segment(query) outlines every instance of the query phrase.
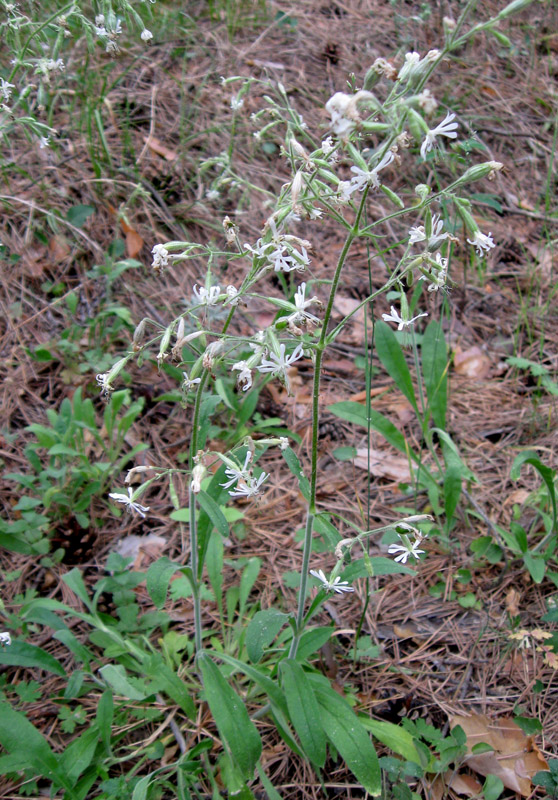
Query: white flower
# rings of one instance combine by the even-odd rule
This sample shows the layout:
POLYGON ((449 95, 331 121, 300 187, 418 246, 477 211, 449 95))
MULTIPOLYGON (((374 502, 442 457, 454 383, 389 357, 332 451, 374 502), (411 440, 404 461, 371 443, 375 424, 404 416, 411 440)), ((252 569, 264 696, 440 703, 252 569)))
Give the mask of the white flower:
POLYGON ((0 644, 4 646, 10 646, 11 644, 11 636, 9 632, 0 632, 0 644))
POLYGON ((412 543, 410 542, 407 544, 397 544, 395 543, 388 546, 388 554, 392 555, 395 553, 399 553, 394 560, 405 564, 410 556, 412 556, 417 560, 419 560, 418 555, 426 551, 418 549, 421 542, 419 538, 412 543))
POLYGON ((40 149, 42 149, 46 147, 49 147, 50 143, 50 136, 46 136, 48 137, 40 137, 40 141, 39 145, 40 149))
POLYGON ((240 109, 244 104, 244 99, 240 98, 236 95, 232 95, 230 101, 230 106, 233 111, 236 111, 240 109))
POLYGON ((215 189, 211 189, 206 192, 206 198, 211 201, 217 200, 220 196, 220 195, 219 191, 215 189))
POLYGON ((401 68, 398 75, 398 79, 402 80, 410 76, 415 70, 420 61, 420 55, 417 51, 413 51, 405 54, 405 62, 401 68))
POLYGON ((261 364, 256 368, 263 373, 271 373, 275 374, 281 372, 285 374, 287 369, 296 361, 303 357, 303 350, 302 345, 298 345, 295 349, 292 354, 285 356, 285 344, 281 344, 279 348, 279 355, 271 351, 269 359, 262 359, 261 364))
POLYGON ((0 91, 3 95, 4 101, 8 102, 10 99, 12 93, 12 89, 16 86, 7 81, 3 78, 0 78, 0 91))
POLYGON ((474 246, 478 255, 481 256, 486 252, 495 247, 491 232, 487 235, 484 234, 477 230, 474 235, 474 240, 467 239, 467 242, 474 246))
POLYGON ((186 392, 194 387, 197 383, 198 385, 201 381, 200 377, 194 379, 190 379, 187 372, 183 372, 183 379, 182 387, 186 392))
POLYGON ((436 100, 427 87, 418 97, 418 105, 422 108, 426 115, 432 114, 436 109, 438 105, 436 100))
POLYGON ((198 464, 193 468, 192 475, 192 480, 190 486, 192 492, 196 494, 201 491, 201 482, 204 477, 206 473, 206 467, 202 464, 198 464))
POLYGON ((169 253, 167 249, 161 244, 157 244, 152 248, 152 252, 153 258, 152 267, 156 269, 160 269, 168 266, 169 260, 169 253))
POLYGON ((353 587, 349 586, 348 581, 342 581, 338 575, 333 581, 327 579, 322 569, 318 570, 310 570, 309 573, 318 579, 322 584, 322 589, 329 592, 332 591, 340 594, 353 592, 355 591, 353 587))
POLYGON ((101 387, 101 396, 105 395, 107 398, 114 389, 110 384, 110 373, 105 373, 103 374, 96 374, 96 380, 97 384, 101 387))
MULTIPOLYGON (((448 260, 442 257, 440 253, 436 253, 436 261, 437 267, 433 267, 436 273, 433 277, 433 282, 427 288, 429 292, 437 291, 445 288, 447 280, 447 272, 448 260)), ((421 276, 420 280, 426 280, 426 276, 421 276)))
POLYGON ((427 153, 432 149, 436 142, 436 137, 441 135, 453 139, 457 137, 456 129, 458 128, 458 123, 453 121, 456 115, 452 113, 448 113, 443 121, 435 128, 428 131, 421 147, 420 153, 422 158, 425 159, 427 153))
POLYGON ((294 323, 299 322, 305 319, 317 324, 319 323, 319 319, 305 310, 311 304, 319 301, 317 297, 313 297, 307 300, 305 298, 306 283, 304 281, 298 288, 295 294, 294 300, 297 311, 289 316, 288 319, 289 323, 294 323))
POLYGON ((373 99, 373 95, 369 92, 362 90, 353 95, 340 92, 335 93, 328 101, 325 107, 331 117, 330 128, 340 138, 345 138, 353 131, 360 119, 357 104, 362 99, 373 99))
POLYGON ((238 291, 234 285, 228 285, 226 289, 227 298, 227 302, 234 306, 238 304, 240 298, 238 296, 238 291))
POLYGON ((144 29, 141 34, 140 36, 141 40, 145 42, 149 42, 153 37, 153 35, 151 31, 147 29, 144 29))
POLYGON ((383 157, 378 165, 371 170, 363 170, 355 166, 351 167, 351 171, 356 174, 351 180, 351 192, 357 190, 362 191, 367 184, 375 188, 379 188, 381 183, 377 173, 386 167, 394 160, 394 154, 390 149, 383 157))
POLYGON ((423 241, 427 241, 427 247, 434 249, 442 241, 447 238, 449 234, 446 232, 442 233, 443 227, 444 224, 439 215, 434 215, 432 218, 432 230, 430 238, 427 240, 426 234, 424 226, 416 226, 409 229, 409 244, 414 244, 423 241))
POLYGON ((249 450, 246 454, 244 465, 240 470, 234 467, 229 467, 225 469, 225 473, 229 479, 228 481, 219 485, 227 489, 239 480, 245 481, 250 480, 249 465, 252 458, 252 454, 249 450))
POLYGON ((232 370, 239 370, 239 374, 237 380, 238 385, 241 386, 244 392, 249 390, 252 386, 252 372, 246 361, 241 361, 233 364, 232 370))
POLYGON ((105 16, 102 14, 100 14, 95 17, 95 25, 100 26, 104 25, 105 21, 105 16))
POLYGON ((259 490, 264 481, 270 476, 263 471, 258 478, 251 477, 243 480, 243 482, 238 484, 234 491, 229 491, 229 495, 232 497, 244 497, 248 498, 259 494, 259 490))
POLYGON ((144 519, 146 515, 145 512, 149 511, 151 507, 146 507, 138 503, 133 501, 133 491, 132 487, 128 487, 128 495, 121 493, 109 493, 109 497, 118 503, 122 503, 126 506, 126 510, 130 512, 136 512, 144 519))
POLYGON ((391 306, 391 314, 382 313, 382 318, 387 322, 394 322, 398 324, 398 330, 400 331, 413 325, 415 321, 421 317, 429 315, 427 312, 419 314, 411 319, 405 320, 400 316, 394 306, 391 306))
POLYGON ((218 285, 212 286, 208 289, 202 286, 198 290, 198 286, 194 284, 193 293, 197 301, 201 305, 213 305, 217 303, 220 293, 220 288, 218 285))
POLYGON ((327 156, 334 150, 334 143, 332 138, 333 137, 329 136, 321 142, 321 149, 323 154, 327 156))
MULTIPOLYGON (((95 33, 99 36, 101 37, 109 35, 104 25, 97 25, 99 26, 95 26, 95 33)), ((98 15, 101 16, 103 15, 98 15)))
POLYGON ((284 451, 289 448, 289 441, 287 437, 279 437, 279 446, 281 451, 284 451))

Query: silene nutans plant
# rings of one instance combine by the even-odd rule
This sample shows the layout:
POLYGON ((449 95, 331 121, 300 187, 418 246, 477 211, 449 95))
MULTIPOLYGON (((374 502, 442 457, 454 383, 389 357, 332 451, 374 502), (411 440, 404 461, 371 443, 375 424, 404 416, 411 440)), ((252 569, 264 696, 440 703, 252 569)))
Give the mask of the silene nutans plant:
MULTIPOLYGON (((433 73, 480 31, 497 32, 499 23, 529 3, 516 0, 482 25, 472 20, 476 2, 465 2, 460 17, 444 21, 445 40, 427 53, 407 52, 399 66, 378 57, 363 76, 325 101, 323 129, 310 130, 280 82, 266 82, 263 106, 250 117, 255 140, 280 137, 291 176, 270 203, 259 239, 247 241, 240 214, 229 213, 222 221, 222 248, 204 242, 166 241, 153 243, 151 268, 157 275, 192 263, 199 274, 187 301, 166 324, 146 317, 136 326, 129 350, 95 378, 101 395, 108 402, 132 363, 156 362, 159 371, 176 377, 183 413, 192 415, 187 462, 170 467, 151 463, 133 466, 105 498, 115 514, 148 521, 154 505, 150 489, 166 484, 181 538, 183 559, 158 558, 147 570, 146 587, 156 609, 148 620, 124 624, 138 615, 133 590, 144 577, 129 571, 126 560, 112 554, 106 573, 91 597, 77 569, 63 579, 85 608, 82 613, 54 601, 48 613, 61 617, 57 635, 81 665, 79 675, 99 689, 98 715, 83 749, 83 770, 67 761, 50 762, 45 776, 69 798, 85 798, 96 777, 105 775, 114 757, 106 726, 125 718, 113 695, 140 703, 153 696, 159 708, 167 696, 179 708, 170 728, 178 744, 178 757, 151 771, 148 755, 133 780, 132 799, 164 796, 195 797, 201 776, 217 798, 223 785, 231 796, 254 797, 249 788, 257 780, 271 798, 280 797, 261 764, 263 728, 273 727, 295 757, 307 763, 321 782, 340 758, 365 792, 379 797, 386 788, 371 735, 408 760, 416 753, 416 780, 423 778, 425 767, 406 730, 359 711, 355 693, 340 694, 314 662, 335 629, 315 623, 325 604, 366 604, 375 577, 410 573, 427 554, 427 537, 437 537, 447 547, 463 478, 475 481, 445 429, 448 355, 440 318, 451 298, 455 249, 473 248, 480 259, 496 245, 490 230, 479 230, 468 196, 478 180, 496 180, 504 165, 495 161, 465 163, 450 156, 466 127, 457 112, 438 103, 428 84, 433 73), (391 310, 372 321, 376 354, 416 414, 427 458, 415 452, 397 429, 368 404, 340 403, 332 410, 341 418, 376 431, 408 458, 413 490, 428 497, 429 510, 392 519, 373 529, 361 529, 343 519, 341 535, 326 504, 317 501, 322 372, 326 353, 361 308, 369 315, 382 294, 391 310), (304 502, 303 535, 296 593, 268 606, 251 595, 262 562, 250 558, 242 565, 239 587, 223 587, 225 546, 234 509, 265 503, 277 455, 281 455, 304 502), (293 397, 293 369, 302 365, 311 376, 312 420, 308 452, 286 431, 248 425, 263 385, 275 381, 293 397), (389 276, 339 322, 333 323, 334 304, 356 243, 381 256, 389 276), (344 238, 336 263, 316 271, 314 233, 326 217, 340 227, 344 238), (224 449, 211 447, 211 416, 217 401, 234 395, 238 427, 227 432, 224 449), (194 640, 173 632, 164 606, 173 591, 192 605, 194 640), (104 650, 103 666, 62 620, 72 616, 91 630, 90 640, 104 650), (427 184, 430 170, 448 159, 461 170, 446 186, 427 184), (411 170, 424 171, 425 182, 398 194, 391 187, 395 176, 411 170), (183 731, 203 715, 207 739, 188 750, 183 731), (122 602, 117 623, 98 608, 102 593, 117 594, 122 602), (253 307, 273 311, 273 321, 264 329, 246 330, 253 307), (219 265, 225 260, 245 275, 235 286, 227 282, 219 265), (398 257, 385 238, 386 229, 396 232, 404 253, 398 257), (207 602, 218 607, 219 628, 203 610, 207 602), (385 537, 387 558, 368 552, 385 537), (328 543, 329 553, 313 548, 317 533, 328 543), (379 196, 390 210, 375 217, 379 196), (180 485, 188 485, 187 497, 180 496, 180 485)), ((26 51, 1 84, 5 133, 31 92, 15 83, 17 75, 33 69, 39 86, 64 67, 58 53, 75 22, 110 51, 118 47, 124 14, 136 21, 143 42, 153 38, 134 5, 126 3, 118 14, 109 5, 88 21, 73 3, 58 13, 60 34, 45 64, 26 51)), ((234 170, 233 147, 202 166, 214 198, 232 183, 247 193, 255 188, 234 170)), ((232 123, 245 112, 246 98, 257 79, 233 76, 222 79, 229 93, 232 123)), ((55 132, 44 123, 29 122, 27 131, 48 146, 55 132)), ((41 620, 32 601, 21 609, 25 626, 41 620)), ((9 633, 0 635, 0 647, 15 647, 9 633)), ((10 4, 11 23, 13 32, 18 5, 10 4)), ((30 22, 20 15, 18 32, 30 22)), ((366 370, 367 396, 373 376, 366 370)))

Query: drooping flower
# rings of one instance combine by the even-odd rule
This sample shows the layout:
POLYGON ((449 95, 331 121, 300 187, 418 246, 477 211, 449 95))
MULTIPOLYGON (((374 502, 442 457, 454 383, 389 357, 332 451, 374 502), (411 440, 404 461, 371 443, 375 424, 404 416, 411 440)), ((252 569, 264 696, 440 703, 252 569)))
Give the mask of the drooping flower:
POLYGON ((366 99, 375 99, 369 91, 361 90, 352 95, 340 92, 335 93, 327 102, 325 107, 331 118, 330 127, 333 133, 342 139, 346 139, 355 128, 360 119, 358 111, 358 101, 366 99))
POLYGON ((339 594, 355 592, 354 588, 349 585, 347 581, 342 581, 339 576, 335 577, 333 581, 327 579, 322 569, 318 570, 310 570, 309 573, 318 579, 322 583, 322 587, 325 591, 338 593, 339 594))
POLYGON ((3 96, 4 101, 7 102, 9 101, 12 93, 12 89, 16 86, 7 81, 3 78, 0 78, 0 92, 3 96))
MULTIPOLYGON (((427 289, 429 292, 433 292, 446 289, 447 277, 448 259, 442 257, 440 253, 436 253, 436 265, 434 268, 434 273, 430 276, 434 281, 428 285, 427 289)), ((419 280, 427 280, 428 278, 423 275, 419 280)))
POLYGON ((394 158, 394 153, 389 149, 379 163, 371 170, 364 170, 355 166, 351 167, 351 171, 356 174, 351 180, 351 191, 363 191, 366 185, 370 185, 374 188, 379 188, 381 183, 378 175, 379 171, 383 169, 393 162, 394 158))
POLYGON ((237 382, 244 392, 249 390, 253 385, 252 372, 247 361, 239 361, 233 365, 232 370, 238 370, 239 374, 237 378, 237 382))
POLYGON ((425 159, 428 152, 430 152, 436 143, 436 137, 443 136, 453 139, 457 137, 456 129, 458 128, 458 123, 453 121, 456 115, 452 113, 448 113, 443 121, 433 129, 429 129, 421 146, 420 154, 423 159, 425 159))
POLYGON ((208 289, 203 286, 198 287, 196 283, 193 288, 193 293, 199 305, 215 305, 219 299, 220 291, 220 286, 216 285, 212 286, 208 289))
POLYGON ((392 555, 396 553, 399 553, 394 560, 405 564, 410 556, 412 556, 417 560, 419 560, 419 554, 426 552, 420 549, 421 539, 416 539, 414 542, 406 544, 399 544, 395 543, 388 546, 388 554, 392 555))
POLYGON ((232 95, 230 101, 230 106, 233 111, 236 111, 240 109, 244 104, 244 99, 240 98, 236 95, 232 95))
POLYGON ((146 515, 146 512, 150 510, 150 507, 146 507, 134 501, 133 496, 134 493, 132 487, 128 487, 128 494, 120 493, 109 493, 109 497, 116 502, 124 504, 128 512, 136 512, 144 519, 146 515))
POLYGON ((416 320, 420 318, 428 315, 428 313, 426 312, 421 313, 414 317, 409 319, 403 319, 399 314, 394 306, 391 306, 391 314, 385 314, 387 313, 382 314, 382 318, 387 322, 395 322, 398 326, 398 330, 401 331, 413 325, 416 320))
POLYGON ((289 324, 296 324, 301 322, 308 321, 314 324, 319 324, 319 318, 305 310, 311 304, 320 302, 316 296, 305 300, 306 283, 304 281, 298 288, 294 297, 294 301, 297 311, 287 317, 289 324))
POLYGON ((96 374, 96 383, 100 386, 101 390, 101 396, 105 395, 104 396, 108 397, 114 389, 110 384, 110 380, 111 378, 110 373, 106 373, 102 374, 96 374))
POLYGON ((492 238, 492 232, 486 235, 477 230, 475 232, 473 240, 467 239, 467 242, 475 247, 476 251, 479 256, 483 256, 485 252, 488 252, 496 246, 492 238))
POLYGON ((0 632, 0 644, 3 646, 10 646, 11 644, 11 636, 9 632, 0 632))
POLYGON ((239 482, 234 491, 229 491, 229 495, 232 497, 242 497, 249 498, 258 494, 261 487, 264 482, 269 476, 266 472, 262 472, 258 478, 250 477, 239 482))
POLYGON ((167 266, 169 262, 169 253, 167 249, 161 244, 156 244, 152 249, 152 253, 153 257, 152 266, 155 270, 159 270, 167 266))
POLYGON ((245 481, 250 480, 249 465, 252 458, 252 454, 250 450, 247 451, 243 467, 239 469, 230 466, 225 469, 225 473, 229 479, 228 481, 219 485, 227 489, 239 480, 245 481))
POLYGON ((442 232, 444 224, 439 215, 434 215, 432 218, 432 227, 431 236, 427 238, 424 226, 421 225, 410 228, 409 233, 409 244, 414 244, 423 241, 427 242, 426 247, 432 250, 436 248, 438 244, 450 235, 446 232, 442 232))
POLYGON ((280 372, 285 374, 288 367, 298 360, 303 357, 303 350, 302 345, 298 345, 290 355, 285 354, 286 347, 284 343, 279 346, 279 355, 271 351, 269 359, 262 359, 261 363, 256 368, 263 373, 271 373, 276 374, 280 372))
POLYGON ((151 31, 147 29, 144 29, 141 34, 140 36, 141 40, 145 42, 149 42, 153 37, 153 35, 151 31))
POLYGON ((188 391, 201 382, 201 378, 199 377, 192 379, 189 377, 187 372, 183 372, 183 378, 182 388, 186 391, 188 391))

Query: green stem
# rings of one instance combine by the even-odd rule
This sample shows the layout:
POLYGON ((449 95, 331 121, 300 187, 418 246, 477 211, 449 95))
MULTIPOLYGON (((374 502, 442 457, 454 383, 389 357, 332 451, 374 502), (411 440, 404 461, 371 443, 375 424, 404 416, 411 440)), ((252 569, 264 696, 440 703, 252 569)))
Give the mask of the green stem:
POLYGON ((364 212, 368 191, 365 187, 354 223, 347 236, 341 252, 331 285, 330 293, 324 316, 320 338, 316 346, 315 366, 313 388, 311 463, 311 484, 304 540, 301 579, 298 603, 296 632, 292 640, 289 655, 290 659, 295 657, 304 627, 304 613, 306 593, 308 578, 308 569, 312 545, 313 526, 316 513, 319 408, 321 367, 324 353, 327 343, 327 329, 332 314, 334 302, 342 270, 352 243, 359 234, 360 221, 364 212))
POLYGON ((194 634, 195 650, 196 654, 200 653, 202 649, 202 635, 201 608, 198 575, 198 551, 197 532, 196 509, 196 496, 190 486, 189 494, 190 534, 191 557, 190 564, 192 572, 192 583, 194 610, 194 626, 195 630, 194 634))

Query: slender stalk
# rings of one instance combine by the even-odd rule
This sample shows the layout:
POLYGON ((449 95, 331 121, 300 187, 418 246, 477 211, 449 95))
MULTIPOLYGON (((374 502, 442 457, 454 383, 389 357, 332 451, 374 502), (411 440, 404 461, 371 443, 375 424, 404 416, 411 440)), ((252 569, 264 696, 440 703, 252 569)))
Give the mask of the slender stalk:
POLYGON ((190 537, 191 554, 190 559, 190 564, 192 572, 192 585, 194 609, 194 626, 195 630, 194 635, 195 651, 197 655, 202 649, 202 636, 201 607, 198 576, 198 552, 197 531, 196 508, 196 496, 190 485, 189 494, 190 537))
POLYGON ((368 189, 365 187, 354 223, 347 236, 341 252, 331 285, 330 293, 324 316, 320 338, 316 346, 313 389, 312 424, 311 465, 310 496, 305 530, 300 588, 298 602, 296 632, 291 642, 289 657, 295 658, 303 628, 305 602, 308 579, 308 568, 312 546, 312 537, 314 520, 316 515, 316 500, 317 476, 319 407, 321 368, 323 357, 327 344, 327 329, 331 316, 336 293, 344 264, 353 241, 359 234, 360 221, 364 212, 368 189))

